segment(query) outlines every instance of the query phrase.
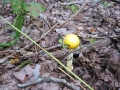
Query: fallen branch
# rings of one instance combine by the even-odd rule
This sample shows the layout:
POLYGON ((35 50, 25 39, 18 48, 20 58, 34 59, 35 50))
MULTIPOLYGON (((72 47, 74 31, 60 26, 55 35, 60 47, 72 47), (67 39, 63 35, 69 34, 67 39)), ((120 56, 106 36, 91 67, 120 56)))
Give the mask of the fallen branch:
POLYGON ((18 87, 23 88, 31 85, 38 84, 46 82, 50 82, 57 83, 61 83, 65 85, 71 89, 74 90, 80 90, 80 87, 75 86, 72 84, 68 83, 65 79, 61 79, 50 77, 47 77, 43 78, 39 78, 36 80, 28 83, 22 84, 18 84, 17 83, 18 87))

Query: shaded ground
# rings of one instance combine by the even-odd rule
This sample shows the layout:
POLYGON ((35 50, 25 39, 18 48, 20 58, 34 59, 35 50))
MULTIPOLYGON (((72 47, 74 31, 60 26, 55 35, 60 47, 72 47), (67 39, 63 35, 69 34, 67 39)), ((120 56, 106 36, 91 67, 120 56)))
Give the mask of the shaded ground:
MULTIPOLYGON (((61 27, 55 29, 47 35, 40 40, 39 44, 46 49, 62 62, 66 65, 66 56, 67 50, 59 46, 58 39, 65 37, 63 36, 68 33, 73 33, 79 36, 81 40, 81 45, 86 45, 90 44, 90 42, 94 41, 94 44, 85 47, 80 50, 74 51, 73 72, 80 77, 96 90, 120 90, 120 4, 115 2, 107 1, 106 4, 102 1, 98 3, 89 3, 84 7, 82 12, 73 19, 66 24, 61 27), (50 50, 50 47, 54 46, 58 45, 58 46, 50 50)), ((80 85, 78 80, 73 81, 61 71, 56 68, 60 67, 63 68, 58 64, 46 54, 40 50, 40 49, 33 45, 31 47, 27 47, 32 43, 25 38, 25 37, 21 35, 16 45, 9 47, 1 49, 0 54, 0 90, 69 90, 65 85, 54 83, 45 83, 37 85, 32 85, 22 89, 17 87, 17 85, 20 81, 14 77, 13 72, 18 70, 18 65, 24 61, 28 60, 32 62, 31 66, 35 69, 35 64, 41 64, 40 77, 52 77, 56 78, 65 79, 69 82, 74 84, 74 85, 78 86, 80 85), (19 61, 15 64, 11 65, 9 61, 12 58, 16 58, 15 56, 16 54, 19 61)), ((58 2, 52 1, 44 2, 46 1, 42 0, 41 1, 37 1, 42 4, 48 9, 42 14, 47 17, 45 18, 38 17, 37 19, 34 19, 28 15, 26 15, 25 20, 22 31, 36 41, 37 40, 54 25, 57 23, 61 24, 74 13, 63 5, 58 4, 58 2)), ((0 43, 11 41, 10 34, 14 32, 6 26, 9 26, 0 18, 0 43)), ((3 6, 1 2, 0 7, 0 14, 7 20, 12 23, 15 17, 15 16, 12 12, 10 4, 7 4, 3 6)), ((82 4, 75 4, 80 7, 82 4)), ((86 88, 82 83, 81 85, 86 88)))

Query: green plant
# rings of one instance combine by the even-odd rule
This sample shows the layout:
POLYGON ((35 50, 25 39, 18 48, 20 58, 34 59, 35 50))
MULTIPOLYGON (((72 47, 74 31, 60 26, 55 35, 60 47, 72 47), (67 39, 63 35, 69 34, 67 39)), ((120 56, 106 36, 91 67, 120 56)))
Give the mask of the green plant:
POLYGON ((63 44, 63 39, 60 38, 58 41, 62 46, 62 48, 67 48, 69 46, 67 44, 63 44))
POLYGON ((60 61, 47 51, 38 44, 28 36, 22 32, 17 28, 11 24, 1 16, 0 17, 2 19, 12 27, 17 31, 23 35, 37 46, 41 49, 47 54, 51 57, 59 64, 65 69, 72 75, 81 82, 85 85, 91 90, 95 90, 94 89, 80 78, 75 74, 71 71, 62 63, 60 61))
POLYGON ((28 12, 29 12, 32 17, 37 18, 39 16, 40 12, 44 12, 46 9, 42 4, 31 2, 27 3, 28 4, 24 3, 24 10, 28 12))
POLYGON ((79 9, 78 6, 74 5, 65 6, 68 8, 73 12, 75 12, 79 9))
POLYGON ((96 39, 94 38, 90 38, 88 36, 87 40, 91 43, 89 44, 92 44, 96 42, 96 39))
MULTIPOLYGON (((14 21, 13 25, 19 29, 20 31, 22 28, 24 20, 24 16, 26 12, 29 12, 31 16, 35 18, 38 17, 40 12, 43 12, 47 9, 42 5, 37 3, 31 2, 30 1, 27 5, 24 1, 25 0, 4 0, 4 4, 5 3, 11 2, 12 6, 12 9, 13 13, 17 15, 17 16, 14 21)), ((12 46, 12 45, 16 44, 16 43, 18 40, 20 36, 20 33, 19 32, 15 30, 14 34, 11 35, 11 38, 12 40, 6 43, 0 43, 0 48, 12 46)))
POLYGON ((18 69, 19 71, 28 64, 32 63, 28 60, 27 60, 25 61, 20 64, 18 69))
MULTIPOLYGON (((17 16, 14 21, 13 25, 19 29, 20 30, 21 30, 24 20, 24 11, 23 4, 24 6, 23 2, 24 4, 24 0, 10 0, 12 4, 12 8, 13 10, 12 9, 13 13, 15 13, 17 16)), ((19 32, 15 30, 14 34, 11 35, 11 38, 12 40, 6 43, 0 43, 0 48, 12 46, 11 45, 17 44, 16 43, 18 40, 20 36, 20 33, 19 32)))
POLYGON ((17 14, 24 13, 24 0, 10 0, 12 5, 12 9, 13 13, 17 14))
POLYGON ((115 4, 105 1, 102 3, 101 2, 101 7, 102 5, 105 9, 109 7, 114 5, 115 4))

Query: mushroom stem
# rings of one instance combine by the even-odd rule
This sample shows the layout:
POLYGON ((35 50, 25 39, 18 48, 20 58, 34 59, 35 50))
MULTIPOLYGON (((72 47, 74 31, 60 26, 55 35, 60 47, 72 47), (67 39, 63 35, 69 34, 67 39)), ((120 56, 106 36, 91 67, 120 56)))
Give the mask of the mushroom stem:
POLYGON ((71 53, 69 53, 68 57, 67 55, 67 65, 66 63, 67 68, 71 71, 73 70, 73 63, 72 65, 73 61, 73 53, 71 51, 71 50, 68 51, 71 52, 71 53))

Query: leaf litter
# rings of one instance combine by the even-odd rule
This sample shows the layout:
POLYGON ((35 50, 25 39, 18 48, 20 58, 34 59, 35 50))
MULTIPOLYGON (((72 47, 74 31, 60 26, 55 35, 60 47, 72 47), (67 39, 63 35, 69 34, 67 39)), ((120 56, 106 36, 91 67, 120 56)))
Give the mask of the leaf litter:
MULTIPOLYGON (((102 1, 102 0, 97 4, 93 3, 95 4, 89 3, 91 4, 86 5, 82 12, 78 15, 72 20, 63 26, 54 30, 44 37, 43 38, 39 43, 42 47, 47 48, 54 46, 59 44, 58 41, 61 37, 62 39, 66 33, 74 33, 78 35, 81 39, 82 41, 82 45, 87 44, 88 44, 93 41, 91 38, 95 39, 95 44, 88 46, 87 47, 82 49, 75 52, 73 53, 78 53, 78 57, 74 59, 73 63, 74 67, 73 72, 75 73, 84 80, 96 90, 119 90, 120 88, 120 52, 120 21, 120 6, 116 2, 108 1, 102 1)), ((1 64, 0 69, 0 83, 1 81, 0 89, 3 90, 18 90, 18 88, 16 84, 26 81, 30 79, 34 80, 34 75, 37 79, 39 77, 37 76, 44 77, 48 77, 63 78, 67 80, 67 81, 77 85, 82 84, 77 82, 74 82, 68 77, 63 73, 56 68, 60 67, 57 63, 50 58, 47 54, 39 52, 40 50, 35 46, 31 46, 33 47, 26 49, 24 52, 24 47, 28 46, 31 42, 27 40, 24 36, 20 36, 20 37, 17 43, 11 47, 3 48, 5 49, 0 49, 0 60, 1 64), (10 59, 7 57, 13 57, 13 56, 16 52, 16 51, 21 53, 22 55, 20 59, 22 59, 21 62, 28 60, 29 60, 34 64, 34 68, 32 68, 30 64, 24 67, 19 71, 21 72, 16 72, 14 69, 19 65, 21 65, 19 63, 10 69, 6 67, 8 63, 7 63, 10 59), (39 68, 35 69, 35 65, 39 63, 41 67, 41 69, 39 68), (34 74, 30 77, 30 76, 33 71, 38 72, 36 77, 34 74), (11 53, 7 52, 11 50, 13 50, 11 53)), ((58 5, 57 1, 50 1, 44 0, 46 1, 42 1, 42 5, 46 7, 46 11, 41 14, 45 15, 45 18, 38 16, 38 18, 32 18, 32 17, 28 15, 30 14, 26 15, 24 24, 22 28, 22 31, 35 40, 40 39, 41 35, 48 31, 50 28, 58 22, 60 24, 64 22, 73 12, 65 7, 60 5, 58 5)), ((39 88, 39 89, 46 90, 57 90, 59 89, 64 90, 68 90, 68 88, 64 85, 59 84, 50 82, 50 83, 45 82, 45 83, 28 86, 28 87, 24 88, 24 90, 28 89, 35 90, 39 88)), ((0 33, 0 42, 7 42, 11 39, 9 39, 10 35, 13 32, 4 32, 9 30, 10 29, 4 27, 8 26, 7 25, 6 23, 0 20, 0 29, 5 29, 7 30, 1 30, 0 33)), ((49 50, 53 55, 58 58, 65 64, 66 52, 67 54, 66 49, 62 48, 56 48, 49 50)), ((15 16, 11 11, 11 7, 9 10, 7 5, 0 7, 0 12, 6 19, 12 23, 14 20, 15 16)), ((32 1, 36 2, 33 0, 26 0, 26 2, 32 1)), ((75 4, 79 7, 81 6, 77 4, 75 4)), ((1 6, 3 4, 1 3, 0 3, 1 6)), ((40 15, 40 13, 36 14, 40 15)), ((39 0, 38 3, 40 3, 39 0)))

